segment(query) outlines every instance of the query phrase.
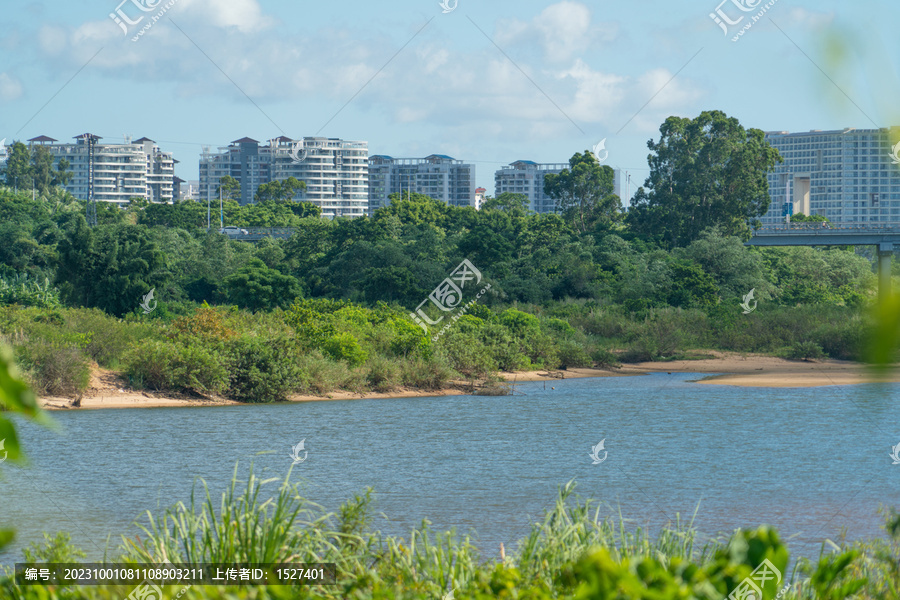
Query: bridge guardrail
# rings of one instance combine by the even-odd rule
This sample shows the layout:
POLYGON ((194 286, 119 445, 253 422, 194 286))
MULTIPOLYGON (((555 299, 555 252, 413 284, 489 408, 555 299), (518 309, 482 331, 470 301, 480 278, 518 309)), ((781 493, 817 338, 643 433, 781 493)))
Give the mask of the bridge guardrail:
POLYGON ((862 223, 808 223, 784 224, 764 226, 753 230, 752 234, 756 235, 759 233, 771 234, 784 233, 791 233, 807 231, 812 232, 839 232, 843 231, 852 232, 866 231, 873 232, 887 232, 896 233, 900 232, 900 222, 866 222, 862 223))

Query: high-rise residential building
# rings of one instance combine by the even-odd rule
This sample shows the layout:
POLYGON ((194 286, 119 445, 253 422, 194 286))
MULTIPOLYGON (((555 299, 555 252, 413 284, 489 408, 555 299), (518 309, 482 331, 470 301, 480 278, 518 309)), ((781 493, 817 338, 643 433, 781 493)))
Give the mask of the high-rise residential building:
POLYGON ((774 167, 768 174, 769 191, 771 203, 768 211, 760 220, 768 225, 783 223, 788 212, 824 216, 836 223, 877 222, 900 222, 900 168, 894 162, 895 158, 889 140, 900 134, 899 129, 847 129, 842 130, 812 131, 803 133, 767 132, 764 138, 783 156, 784 162, 774 167))
POLYGON ((42 145, 49 150, 54 159, 54 169, 63 158, 69 162, 69 170, 74 174, 64 188, 78 199, 88 199, 91 192, 95 201, 115 203, 121 207, 127 206, 131 197, 140 197, 155 202, 171 202, 175 197, 175 188, 174 159, 171 153, 162 151, 153 140, 144 137, 132 142, 127 136, 123 144, 100 143, 101 137, 87 133, 76 137, 76 143, 58 143, 56 139, 44 135, 28 140, 30 145, 42 145))
POLYGON ((228 147, 220 147, 218 153, 211 152, 209 147, 204 147, 199 163, 200 190, 201 198, 211 199, 217 196, 220 179, 229 175, 241 183, 241 206, 251 203, 260 184, 265 183, 269 181, 267 160, 261 160, 259 142, 248 137, 232 141, 228 147))
POLYGON ((424 158, 395 158, 384 155, 374 155, 369 158, 369 186, 368 190, 369 214, 389 204, 391 194, 409 191, 429 196, 453 206, 473 206, 475 199, 475 166, 445 155, 432 154, 424 158))
POLYGON ((369 175, 368 170, 368 142, 319 137, 305 137, 301 140, 293 141, 283 136, 270 141, 266 149, 270 159, 269 176, 271 180, 282 180, 293 177, 306 183, 306 190, 300 193, 300 199, 310 202, 320 207, 324 217, 360 217, 366 214, 368 206, 369 175))
POLYGON ((257 140, 245 137, 235 141, 215 153, 205 148, 200 160, 200 198, 216 197, 220 179, 228 174, 241 183, 241 205, 252 203, 260 185, 293 177, 305 183, 307 189, 295 195, 295 200, 312 202, 321 208, 324 216, 332 218, 338 216, 355 217, 365 215, 368 205, 368 150, 366 142, 350 141, 332 138, 306 137, 297 141, 280 135, 261 146, 257 140))
POLYGON ((567 163, 541 164, 527 160, 518 160, 495 172, 495 197, 507 192, 523 194, 528 197, 528 208, 538 213, 556 212, 556 201, 544 193, 544 176, 551 173, 557 174, 571 166, 567 163))

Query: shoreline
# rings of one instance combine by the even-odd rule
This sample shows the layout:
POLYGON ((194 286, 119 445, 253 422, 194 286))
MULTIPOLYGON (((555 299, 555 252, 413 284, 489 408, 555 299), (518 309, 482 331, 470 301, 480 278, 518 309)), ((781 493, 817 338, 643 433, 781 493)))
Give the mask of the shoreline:
MULTIPOLYGON (((553 371, 502 372, 497 374, 508 384, 599 377, 635 376, 656 373, 689 373, 706 376, 696 380, 697 384, 748 387, 790 388, 871 383, 875 381, 871 370, 863 364, 846 361, 826 360, 813 362, 788 360, 769 356, 708 351, 713 358, 659 362, 630 363, 617 368, 577 368, 553 371)), ((75 410, 217 406, 246 406, 250 404, 219 397, 204 398, 121 389, 113 372, 100 370, 91 376, 91 385, 82 397, 80 405, 75 407, 73 399, 60 397, 40 397, 39 403, 45 410, 75 410)), ((464 395, 472 393, 463 381, 438 390, 425 390, 404 388, 389 392, 365 392, 337 391, 323 395, 292 395, 288 402, 314 402, 334 400, 404 398, 464 395)), ((900 382, 900 370, 894 368, 880 382, 900 382)))

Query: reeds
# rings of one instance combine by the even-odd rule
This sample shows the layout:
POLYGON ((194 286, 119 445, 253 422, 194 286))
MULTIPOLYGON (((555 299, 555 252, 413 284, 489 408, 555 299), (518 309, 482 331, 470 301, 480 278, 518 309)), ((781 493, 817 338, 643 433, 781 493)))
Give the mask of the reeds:
MULTIPOLYGON (((605 517, 598 501, 576 497, 574 481, 560 487, 554 504, 531 528, 515 548, 498 559, 484 559, 469 535, 432 531, 427 520, 405 537, 384 536, 373 527, 373 501, 371 489, 353 497, 332 514, 304 498, 289 477, 258 479, 251 466, 246 482, 239 482, 237 466, 226 490, 217 502, 203 481, 196 485, 188 504, 177 503, 157 517, 148 511, 141 537, 123 539, 119 563, 336 563, 338 584, 288 588, 192 586, 181 598, 261 599, 270 598, 373 599, 440 599, 453 589, 455 598, 527 598, 535 600, 599 598, 673 600, 722 600, 766 557, 786 575, 777 588, 791 584, 779 597, 784 600, 897 598, 900 581, 897 542, 882 540, 852 545, 829 543, 815 563, 803 559, 788 577, 788 552, 774 531, 765 527, 753 532, 737 532, 728 540, 703 540, 693 525, 696 514, 662 528, 655 536, 645 528, 630 526, 619 512, 618 518, 605 517)), ((129 590, 88 586, 57 590, 35 586, 17 586, 0 577, 0 597, 51 600, 59 598, 122 598, 129 590)), ((180 589, 170 585, 165 598, 174 597, 180 589)), ((764 598, 774 599, 774 586, 764 598)))

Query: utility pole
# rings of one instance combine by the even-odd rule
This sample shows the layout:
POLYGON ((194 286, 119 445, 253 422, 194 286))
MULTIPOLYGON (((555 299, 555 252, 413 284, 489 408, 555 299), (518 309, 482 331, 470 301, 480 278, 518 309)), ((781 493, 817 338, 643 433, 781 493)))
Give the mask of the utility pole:
POLYGON ((220 210, 220 228, 224 228, 224 223, 223 200, 223 193, 221 184, 219 188, 220 210))
POLYGON ((207 223, 207 231, 211 230, 210 229, 210 220, 211 212, 210 214, 211 201, 209 193, 207 195, 208 204, 207 223))

